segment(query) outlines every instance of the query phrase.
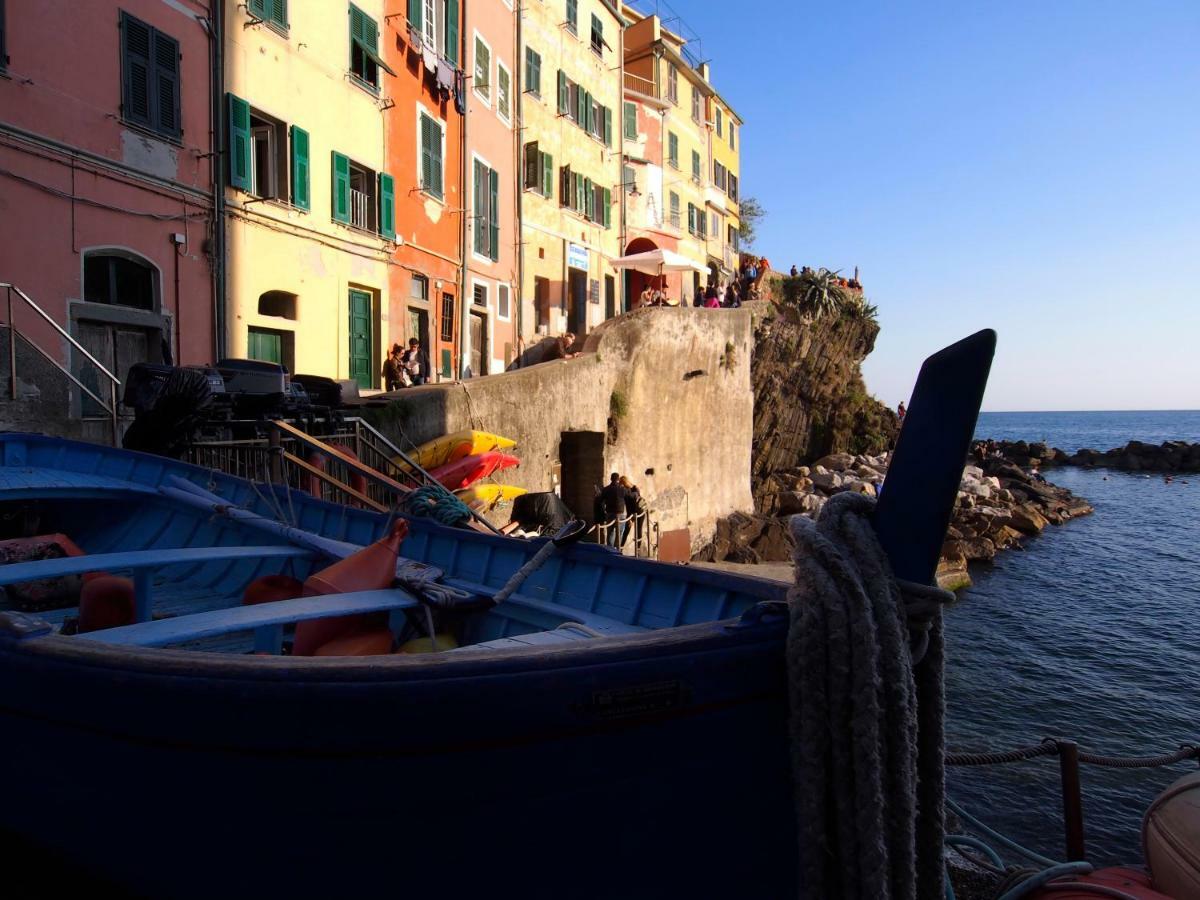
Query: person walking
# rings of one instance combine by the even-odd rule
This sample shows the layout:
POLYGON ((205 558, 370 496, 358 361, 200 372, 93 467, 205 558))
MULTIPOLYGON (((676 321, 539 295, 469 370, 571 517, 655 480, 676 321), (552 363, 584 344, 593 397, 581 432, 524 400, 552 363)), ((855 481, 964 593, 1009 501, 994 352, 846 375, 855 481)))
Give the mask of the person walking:
POLYGON ((403 347, 397 342, 392 347, 382 367, 382 375, 386 391, 394 391, 403 386, 403 376, 404 370, 400 361, 403 347))
POLYGON ((430 373, 430 366, 428 356, 421 348, 420 341, 415 337, 411 337, 409 343, 409 347, 401 357, 401 363, 413 385, 421 385, 426 383, 430 373))
POLYGON ((600 498, 603 504, 606 522, 614 523, 609 527, 606 537, 606 543, 610 546, 618 548, 623 544, 624 530, 627 525, 626 521, 628 500, 628 492, 621 482, 621 477, 619 473, 613 472, 610 477, 610 483, 600 491, 600 498))

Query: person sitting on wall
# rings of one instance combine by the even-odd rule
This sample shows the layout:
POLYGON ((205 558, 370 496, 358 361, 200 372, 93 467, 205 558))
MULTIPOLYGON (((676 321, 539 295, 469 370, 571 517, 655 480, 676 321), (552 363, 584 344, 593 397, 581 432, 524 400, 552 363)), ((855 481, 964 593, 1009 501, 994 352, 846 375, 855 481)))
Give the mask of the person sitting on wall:
POLYGON ((726 308, 737 308, 741 306, 736 287, 732 281, 726 286, 723 304, 726 308))
POLYGON ((570 332, 566 332, 555 340, 546 353, 545 361, 552 361, 558 359, 570 359, 579 356, 579 352, 572 352, 572 348, 576 341, 576 336, 570 332))
POLYGON ((413 385, 421 385, 427 382, 430 372, 430 366, 427 354, 421 349, 420 342, 416 337, 411 337, 409 343, 409 349, 405 351, 401 358, 401 363, 413 385))
POLYGON ((635 309, 651 305, 653 295, 648 282, 641 293, 635 300, 632 308, 635 309))
POLYGON ((790 269, 789 273, 791 277, 796 277, 800 274, 796 266, 793 264, 790 269))
POLYGON ((382 376, 386 391, 393 391, 399 389, 404 383, 404 377, 406 373, 401 364, 400 360, 402 352, 401 344, 395 343, 391 349, 382 367, 382 376))

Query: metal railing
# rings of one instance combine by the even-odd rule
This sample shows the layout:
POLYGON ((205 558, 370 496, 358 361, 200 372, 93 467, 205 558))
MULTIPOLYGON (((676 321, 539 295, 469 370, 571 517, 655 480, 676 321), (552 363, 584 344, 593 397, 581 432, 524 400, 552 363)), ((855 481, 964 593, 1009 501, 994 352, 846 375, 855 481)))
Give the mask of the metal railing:
POLYGON ((659 91, 654 81, 629 72, 624 72, 624 88, 656 99, 659 99, 659 91))
POLYGON ((353 226, 364 229, 370 229, 369 214, 369 194, 351 188, 350 192, 351 204, 351 222, 353 226))
POLYGON ((0 282, 0 287, 7 291, 7 326, 9 331, 10 377, 10 400, 17 400, 17 370, 16 339, 18 332, 13 313, 13 297, 14 293, 31 309, 48 324, 109 381, 109 399, 107 403, 85 385, 63 365, 26 335, 21 335, 27 344, 61 372, 87 396, 95 402, 108 414, 111 424, 111 436, 113 447, 119 444, 118 403, 118 390, 122 382, 102 364, 19 287, 7 282, 0 282))
POLYGON ((615 519, 596 523, 589 533, 594 534, 596 543, 611 546, 616 546, 623 555, 631 555, 643 558, 657 558, 659 543, 659 523, 650 519, 648 511, 634 515, 619 516, 615 519))

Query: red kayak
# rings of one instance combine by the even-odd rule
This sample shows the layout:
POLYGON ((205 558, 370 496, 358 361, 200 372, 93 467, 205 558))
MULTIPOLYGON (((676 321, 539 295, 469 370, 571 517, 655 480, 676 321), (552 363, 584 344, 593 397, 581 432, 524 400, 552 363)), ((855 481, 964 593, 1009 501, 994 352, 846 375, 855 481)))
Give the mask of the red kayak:
POLYGON ((519 465, 519 460, 514 456, 496 451, 490 451, 481 454, 471 455, 450 463, 445 464, 429 470, 430 475, 449 490, 460 490, 468 487, 480 479, 499 471, 519 465))

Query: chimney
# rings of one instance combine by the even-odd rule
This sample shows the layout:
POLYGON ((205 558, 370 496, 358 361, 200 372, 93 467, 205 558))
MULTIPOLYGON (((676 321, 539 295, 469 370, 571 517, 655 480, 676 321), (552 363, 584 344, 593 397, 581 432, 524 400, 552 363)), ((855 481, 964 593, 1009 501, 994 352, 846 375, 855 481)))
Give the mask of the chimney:
POLYGON ((710 66, 708 62, 702 62, 698 67, 698 71, 701 77, 706 83, 710 83, 710 66))

